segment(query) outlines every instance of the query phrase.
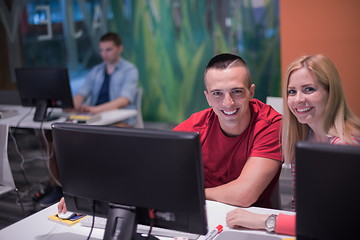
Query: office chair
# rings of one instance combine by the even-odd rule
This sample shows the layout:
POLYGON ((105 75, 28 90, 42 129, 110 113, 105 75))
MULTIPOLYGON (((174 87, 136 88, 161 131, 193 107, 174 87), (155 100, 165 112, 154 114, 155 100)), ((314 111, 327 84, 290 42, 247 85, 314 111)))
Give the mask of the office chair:
POLYGON ((278 112, 281 114, 282 114, 283 110, 283 101, 282 97, 275 97, 267 96, 266 100, 266 104, 270 105, 271 106, 278 112))
MULTIPOLYGON (((273 203, 278 203, 275 208, 280 209, 280 205, 282 207, 288 207, 292 205, 291 198, 292 200, 293 192, 293 182, 291 170, 291 166, 288 164, 282 164, 282 168, 279 180, 278 186, 276 186, 277 190, 274 189, 274 191, 271 197, 271 200, 275 202, 273 203), (284 202, 281 202, 281 195, 282 195, 286 198, 284 202)), ((266 100, 266 104, 272 106, 275 110, 281 114, 283 113, 283 98, 281 97, 277 97, 267 96, 266 100)))
MULTIPOLYGON (((281 201, 280 190, 279 181, 275 186, 270 197, 271 204, 273 209, 281 209, 282 207, 281 201)), ((280 182, 280 179, 279 180, 280 182)))
POLYGON ((136 122, 134 126, 136 128, 144 128, 144 124, 142 114, 142 101, 143 89, 140 87, 137 88, 136 101, 136 105, 137 111, 136 122))

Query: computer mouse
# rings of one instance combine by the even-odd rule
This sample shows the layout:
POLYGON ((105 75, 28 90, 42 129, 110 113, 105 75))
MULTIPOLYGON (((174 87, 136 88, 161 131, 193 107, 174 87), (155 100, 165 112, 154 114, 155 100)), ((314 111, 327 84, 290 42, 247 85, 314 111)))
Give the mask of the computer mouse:
POLYGON ((75 215, 75 213, 73 212, 68 211, 65 213, 61 212, 60 214, 59 212, 57 216, 62 219, 65 220, 69 219, 75 215))

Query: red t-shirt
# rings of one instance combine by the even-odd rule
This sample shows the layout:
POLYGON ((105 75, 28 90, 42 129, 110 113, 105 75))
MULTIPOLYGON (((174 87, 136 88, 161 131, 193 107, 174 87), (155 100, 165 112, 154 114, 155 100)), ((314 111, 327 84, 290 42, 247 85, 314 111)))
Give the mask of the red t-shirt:
MULTIPOLYGON (((249 157, 262 157, 282 161, 282 157, 280 141, 280 133, 281 115, 272 108, 258 100, 254 99, 250 101, 251 120, 248 127, 241 135, 234 137, 228 137, 224 135, 220 127, 219 121, 217 116, 211 108, 192 114, 190 118, 179 124, 174 130, 177 131, 185 131, 198 132, 200 135, 200 140, 202 148, 202 155, 204 168, 205 182, 205 187, 214 187, 225 184, 238 178, 246 162, 249 157)), ((264 191, 254 205, 264 207, 271 207, 270 200, 271 192, 278 180, 280 170, 269 185, 264 191)))

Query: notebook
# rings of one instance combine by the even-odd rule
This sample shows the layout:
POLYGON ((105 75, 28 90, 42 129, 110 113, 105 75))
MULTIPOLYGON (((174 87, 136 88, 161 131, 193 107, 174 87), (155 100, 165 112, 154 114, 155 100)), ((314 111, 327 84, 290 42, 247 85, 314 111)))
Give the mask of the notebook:
POLYGON ((101 116, 100 114, 82 113, 71 113, 67 116, 67 120, 68 122, 83 123, 87 123, 87 124, 99 121, 100 119, 101 121, 101 116))

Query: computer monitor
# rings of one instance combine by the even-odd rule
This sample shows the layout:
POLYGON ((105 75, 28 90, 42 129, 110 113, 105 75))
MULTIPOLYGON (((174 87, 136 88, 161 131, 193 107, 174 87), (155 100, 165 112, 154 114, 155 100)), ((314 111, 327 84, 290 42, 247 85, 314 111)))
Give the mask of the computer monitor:
POLYGON ((67 68, 16 68, 15 71, 20 98, 23 106, 32 106, 36 108, 33 120, 38 122, 55 120, 60 116, 47 115, 47 107, 70 108, 74 108, 71 90, 69 80, 67 68))
POLYGON ((305 142, 299 142, 296 146, 296 164, 295 162, 296 173, 296 240, 332 240, 357 238, 359 225, 360 207, 359 209, 360 197, 360 189, 359 185, 360 181, 360 146, 342 145, 335 145, 305 142))
POLYGON ((176 132, 164 130, 138 129, 105 126, 81 125, 66 123, 53 123, 52 128, 56 156, 62 187, 68 210, 108 218, 104 239, 119 239, 126 240, 139 235, 134 233, 137 223, 191 233, 207 234, 207 226, 203 170, 199 137, 198 133, 182 132, 176 132))

